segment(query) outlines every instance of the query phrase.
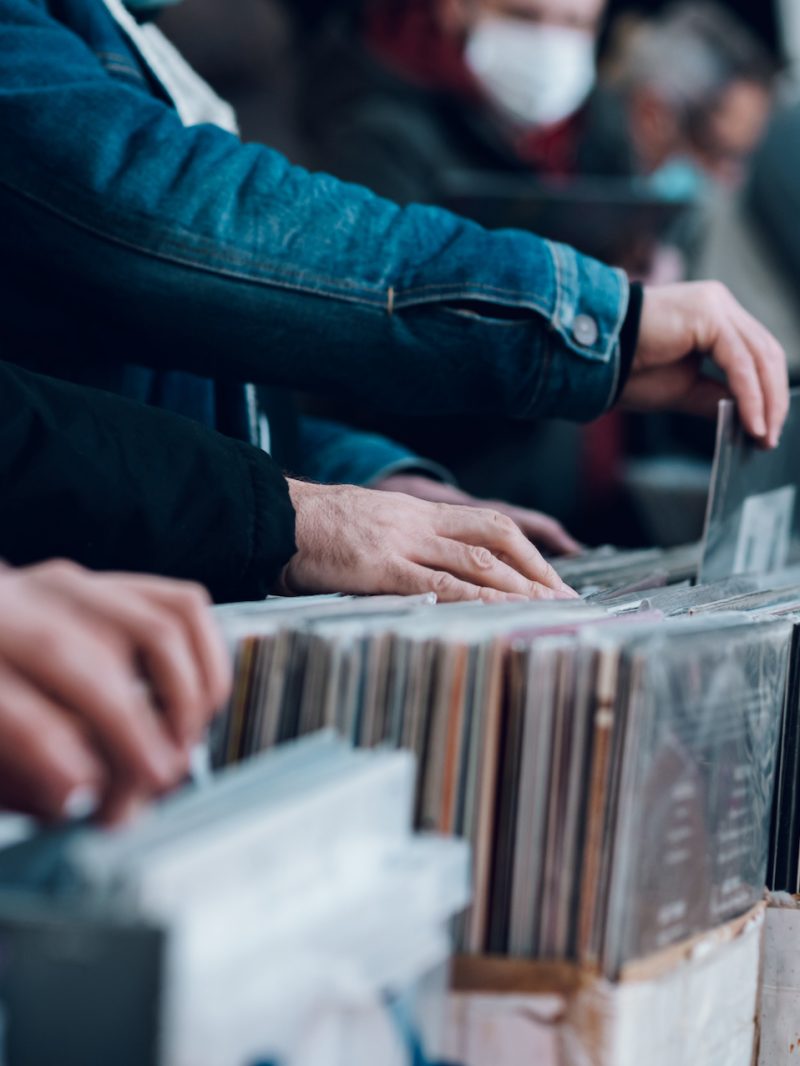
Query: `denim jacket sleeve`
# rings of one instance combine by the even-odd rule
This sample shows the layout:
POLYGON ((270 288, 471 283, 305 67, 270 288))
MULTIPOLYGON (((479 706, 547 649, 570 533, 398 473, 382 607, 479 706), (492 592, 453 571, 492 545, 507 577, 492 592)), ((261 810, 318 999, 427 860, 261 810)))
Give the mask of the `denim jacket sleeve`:
POLYGON ((248 380, 327 393, 406 413, 500 413, 519 418, 553 415, 577 419, 594 418, 612 402, 619 371, 619 334, 629 300, 626 276, 567 248, 518 231, 489 232, 437 208, 394 205, 360 188, 292 166, 278 153, 206 125, 185 129, 172 108, 97 56, 74 30, 55 19, 41 0, 0 0, 0 260, 13 297, 23 278, 40 279, 43 263, 58 312, 100 344, 113 327, 115 340, 103 357, 231 380, 248 380))
POLYGON ((393 474, 406 473, 418 473, 440 481, 455 483, 452 474, 440 464, 421 458, 404 446, 381 435, 360 431, 334 421, 305 416, 299 419, 296 466, 292 473, 316 481, 333 484, 355 484, 369 487, 393 474))

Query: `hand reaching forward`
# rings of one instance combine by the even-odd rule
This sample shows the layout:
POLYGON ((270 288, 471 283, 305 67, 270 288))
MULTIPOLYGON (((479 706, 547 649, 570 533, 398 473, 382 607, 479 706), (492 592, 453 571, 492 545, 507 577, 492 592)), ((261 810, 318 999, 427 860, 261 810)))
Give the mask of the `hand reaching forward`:
POLYGON ((157 578, 93 574, 71 563, 55 562, 22 570, 0 569, 0 806, 52 819, 98 812, 107 821, 117 821, 139 802, 176 786, 187 773, 189 752, 227 696, 231 682, 228 656, 208 608, 208 597, 201 587, 157 578))
POLYGON ((434 591, 442 602, 481 599, 490 602, 536 598, 547 599, 575 597, 511 519, 492 510, 427 502, 400 493, 371 490, 350 486, 325 486, 289 480, 289 489, 297 515, 296 538, 299 550, 284 569, 280 591, 292 594, 334 592, 361 594, 416 594, 434 591))
POLYGON ((736 400, 745 429, 767 447, 776 447, 789 408, 786 355, 775 337, 743 308, 723 285, 713 281, 645 288, 638 346, 630 375, 622 396, 623 405, 638 410, 669 409, 713 416, 719 399, 732 396, 736 400), (709 356, 725 375, 726 385, 707 377, 702 370, 702 356, 709 356))
POLYGON ((416 498, 436 502, 489 509, 509 517, 538 548, 553 554, 575 554, 581 550, 581 546, 564 528, 557 520, 539 511, 517 506, 498 500, 483 500, 472 496, 456 487, 422 475, 397 473, 374 485, 379 490, 405 493, 416 498))

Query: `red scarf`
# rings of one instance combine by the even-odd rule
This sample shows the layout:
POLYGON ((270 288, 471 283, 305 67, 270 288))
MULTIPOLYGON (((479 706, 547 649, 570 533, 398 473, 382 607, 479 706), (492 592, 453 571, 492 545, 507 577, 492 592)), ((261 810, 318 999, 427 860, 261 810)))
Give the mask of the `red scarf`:
POLYGON ((436 0, 407 0, 403 2, 382 2, 368 3, 365 24, 365 41, 372 52, 391 69, 421 87, 448 92, 470 99, 480 98, 480 89, 463 59, 463 42, 448 37, 443 31, 437 16, 436 0))
POLYGON ((584 117, 583 109, 554 125, 524 132, 514 140, 513 147, 518 157, 538 173, 554 177, 568 177, 575 174, 577 167, 577 154, 584 117))
MULTIPOLYGON (((380 61, 395 73, 420 87, 453 95, 469 106, 485 103, 483 91, 464 61, 463 41, 448 37, 443 31, 437 15, 436 0, 378 0, 367 6, 364 37, 367 47, 380 61)), ((520 159, 538 173, 553 176, 568 176, 574 173, 576 148, 581 119, 580 113, 546 129, 533 129, 510 137, 511 146, 520 159)))

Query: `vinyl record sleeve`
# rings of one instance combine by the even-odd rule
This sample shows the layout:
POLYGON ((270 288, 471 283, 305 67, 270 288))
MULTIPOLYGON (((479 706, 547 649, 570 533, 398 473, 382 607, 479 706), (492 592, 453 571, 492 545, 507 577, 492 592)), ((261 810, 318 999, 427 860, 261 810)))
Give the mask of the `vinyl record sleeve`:
MULTIPOLYGON (((556 667, 556 682, 549 806, 546 830, 542 877, 542 896, 539 917, 540 926, 538 956, 545 959, 554 959, 558 957, 557 935, 560 906, 565 894, 569 897, 569 890, 562 881, 562 858, 565 845, 567 800, 570 786, 569 774, 573 759, 574 746, 580 742, 576 734, 576 717, 580 716, 575 697, 576 675, 576 639, 561 638, 560 643, 551 647, 556 667)), ((570 874, 574 879, 574 869, 570 874)))
POLYGON ((800 891, 800 878, 798 868, 800 857, 800 621, 795 621, 793 633, 779 756, 774 794, 767 887, 774 891, 785 891, 793 894, 800 891))
POLYGON ((557 664, 554 643, 558 644, 559 638, 549 638, 535 643, 528 656, 527 689, 524 709, 519 793, 516 814, 510 917, 509 951, 512 955, 525 957, 535 955, 538 949, 540 907, 543 888, 542 880, 549 805, 552 794, 552 759, 553 731, 557 685, 557 664))
POLYGON ((774 777, 784 698, 791 624, 782 621, 753 623, 736 616, 721 616, 710 625, 666 624, 663 633, 629 643, 622 653, 628 676, 627 692, 621 690, 618 699, 626 708, 615 831, 610 847, 611 862, 602 963, 607 976, 615 977, 624 963, 638 959, 743 913, 761 898, 765 881, 774 777))
POLYGON ((704 583, 743 573, 768 573, 800 560, 800 509, 798 503, 800 440, 800 389, 791 391, 790 409, 779 445, 773 450, 762 449, 746 434, 732 401, 722 401, 719 408, 716 445, 704 534, 700 578, 704 583))
POLYGON ((471 951, 481 951, 486 949, 490 916, 493 845, 497 822, 497 801, 502 721, 502 709, 505 654, 500 642, 493 642, 485 651, 484 702, 475 709, 477 749, 473 754, 477 772, 472 800, 473 816, 473 827, 468 837, 473 845, 474 879, 474 902, 469 914, 466 948, 471 951))

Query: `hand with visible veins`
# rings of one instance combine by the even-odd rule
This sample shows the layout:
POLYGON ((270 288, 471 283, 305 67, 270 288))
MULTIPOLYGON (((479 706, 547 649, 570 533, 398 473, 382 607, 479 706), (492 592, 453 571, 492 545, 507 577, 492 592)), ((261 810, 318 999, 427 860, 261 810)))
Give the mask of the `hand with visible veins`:
POLYGON ((352 486, 317 485, 289 479, 290 494, 296 511, 297 552, 284 569, 278 591, 290 594, 337 592, 360 594, 416 594, 434 592, 441 601, 481 600, 495 602, 575 597, 511 518, 490 509, 429 502, 396 492, 384 492, 352 486))
POLYGON ((541 512, 527 508, 513 505, 499 500, 487 500, 474 497, 455 486, 421 475, 399 473, 390 476, 372 486, 381 491, 398 492, 429 501, 491 510, 509 517, 540 550, 556 555, 568 555, 580 552, 583 548, 564 528, 557 520, 541 512))
POLYGON ((20 570, 0 569, 0 806, 52 820, 97 813, 106 822, 120 821, 144 801, 177 786, 186 775, 190 752, 229 693, 232 672, 227 652, 208 607, 209 599, 203 588, 183 582, 121 574, 93 574, 71 563, 55 562, 20 570))
POLYGON ((776 447, 790 406, 786 354, 771 333, 746 311, 724 286, 714 281, 645 288, 638 343, 630 375, 620 400, 624 406, 640 411, 665 409, 714 416, 719 399, 731 397, 736 401, 745 430, 766 447, 776 447), (702 373, 703 358, 708 356, 725 375, 724 385, 702 373))

